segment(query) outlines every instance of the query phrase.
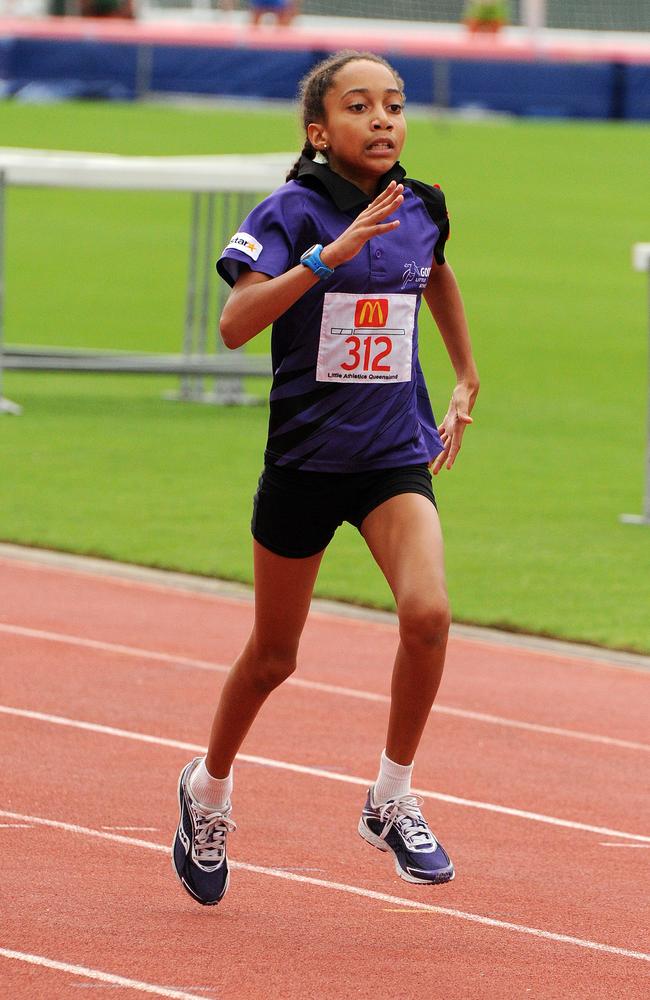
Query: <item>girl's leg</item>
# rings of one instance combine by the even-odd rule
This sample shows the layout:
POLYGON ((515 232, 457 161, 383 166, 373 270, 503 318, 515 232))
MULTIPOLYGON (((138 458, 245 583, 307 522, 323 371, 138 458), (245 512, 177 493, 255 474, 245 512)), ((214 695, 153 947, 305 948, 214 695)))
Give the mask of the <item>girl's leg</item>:
POLYGON ((417 494, 401 494, 390 499, 373 510, 362 522, 361 531, 372 554, 384 574, 396 600, 399 623, 400 641, 392 674, 391 703, 385 754, 396 764, 408 765, 412 763, 442 676, 450 619, 450 614, 444 572, 442 535, 437 511, 429 499, 417 494))
POLYGON ((227 676, 213 722, 206 762, 208 773, 216 778, 228 776, 233 761, 251 725, 268 695, 295 670, 299 640, 307 617, 313 589, 323 552, 307 558, 289 558, 278 556, 254 541, 255 609, 254 627, 244 649, 227 676))

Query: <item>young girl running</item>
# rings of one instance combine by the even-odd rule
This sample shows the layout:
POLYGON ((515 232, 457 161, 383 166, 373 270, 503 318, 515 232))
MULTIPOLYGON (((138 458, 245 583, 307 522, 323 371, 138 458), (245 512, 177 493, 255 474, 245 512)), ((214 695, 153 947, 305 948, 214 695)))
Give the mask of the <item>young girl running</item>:
POLYGON ((322 556, 337 527, 346 519, 358 528, 393 592, 397 608, 400 639, 393 671, 387 738, 375 783, 370 787, 357 830, 370 845, 393 853, 397 875, 412 883, 443 883, 454 877, 453 863, 428 826, 410 789, 413 760, 441 679, 450 618, 443 566, 443 544, 430 475, 454 464, 479 386, 458 285, 443 253, 449 229, 444 197, 438 188, 407 178, 398 161, 406 137, 403 82, 387 62, 373 54, 345 52, 321 62, 302 83, 302 110, 307 141, 285 184, 251 212, 224 251, 217 268, 232 289, 221 318, 221 334, 227 347, 238 348, 271 324, 273 376, 267 449, 253 509, 255 616, 251 637, 227 677, 214 718, 207 756, 188 762, 179 779, 180 820, 173 848, 173 865, 185 889, 198 902, 212 906, 224 898, 229 878, 225 839, 236 826, 231 818, 232 762, 267 696, 295 670, 298 647, 322 556), (439 329, 457 377, 445 419, 436 427, 418 357, 417 320, 422 294, 439 329))

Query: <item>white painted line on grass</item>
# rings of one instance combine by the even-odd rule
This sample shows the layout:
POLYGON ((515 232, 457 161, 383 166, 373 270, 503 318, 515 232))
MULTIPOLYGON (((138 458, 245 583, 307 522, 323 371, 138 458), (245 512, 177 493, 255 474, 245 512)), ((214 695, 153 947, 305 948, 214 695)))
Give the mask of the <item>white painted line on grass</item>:
MULTIPOLYGON (((148 660, 212 672, 226 673, 230 666, 176 654, 172 654, 77 636, 4 623, 0 623, 0 632, 76 646, 148 660)), ((451 716, 494 725, 547 735, 569 738, 601 745, 650 753, 650 745, 601 735, 512 719, 435 703, 431 713, 451 716)), ((391 702, 388 695, 290 676, 284 683, 294 687, 385 704, 391 702)))
POLYGON ((104 983, 158 996, 170 998, 177 1000, 197 1000, 197 994, 158 985, 143 982, 88 967, 66 963, 41 956, 0 947, 0 956, 6 958, 56 970, 76 976, 99 981, 104 983))
MULTIPOLYGON (((297 874, 285 870, 232 861, 232 868, 354 895, 412 909, 417 909, 482 925, 510 931, 558 943, 569 944, 593 951, 650 962, 650 954, 514 923, 448 907, 439 906, 399 897, 348 884, 334 882, 297 874)), ((170 846, 122 836, 59 821, 0 810, 0 815, 78 834, 110 840, 122 844, 144 848, 170 855, 170 846)))
MULTIPOLYGON (((650 836, 625 832, 610 828, 593 825, 485 802, 422 789, 413 789, 414 793, 423 797, 463 807, 472 808, 575 830, 650 843, 650 836)), ((0 713, 110 736, 129 739, 150 744, 180 749, 196 754, 204 755, 208 750, 205 746, 64 717, 4 705, 0 705, 0 713)), ((253 755, 239 753, 237 761, 360 786, 366 789, 372 784, 372 779, 337 773, 329 770, 253 755)))

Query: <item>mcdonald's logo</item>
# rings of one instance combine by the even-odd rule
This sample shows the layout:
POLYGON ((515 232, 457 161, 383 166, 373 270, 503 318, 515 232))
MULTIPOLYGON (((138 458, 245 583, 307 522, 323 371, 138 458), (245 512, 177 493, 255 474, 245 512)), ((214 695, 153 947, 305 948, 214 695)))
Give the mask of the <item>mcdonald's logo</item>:
POLYGON ((385 327, 388 319, 388 299, 384 298, 371 299, 365 298, 357 301, 355 310, 354 325, 358 328, 380 328, 385 327))

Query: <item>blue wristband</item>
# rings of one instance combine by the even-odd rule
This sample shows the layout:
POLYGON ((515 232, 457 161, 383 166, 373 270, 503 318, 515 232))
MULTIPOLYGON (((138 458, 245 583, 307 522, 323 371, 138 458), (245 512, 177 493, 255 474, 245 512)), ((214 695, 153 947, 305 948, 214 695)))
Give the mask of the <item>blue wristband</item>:
POLYGON ((316 244, 303 253, 300 259, 300 263, 310 269, 319 279, 323 279, 333 274, 334 270, 326 265, 322 260, 320 255, 323 248, 321 244, 316 244))

